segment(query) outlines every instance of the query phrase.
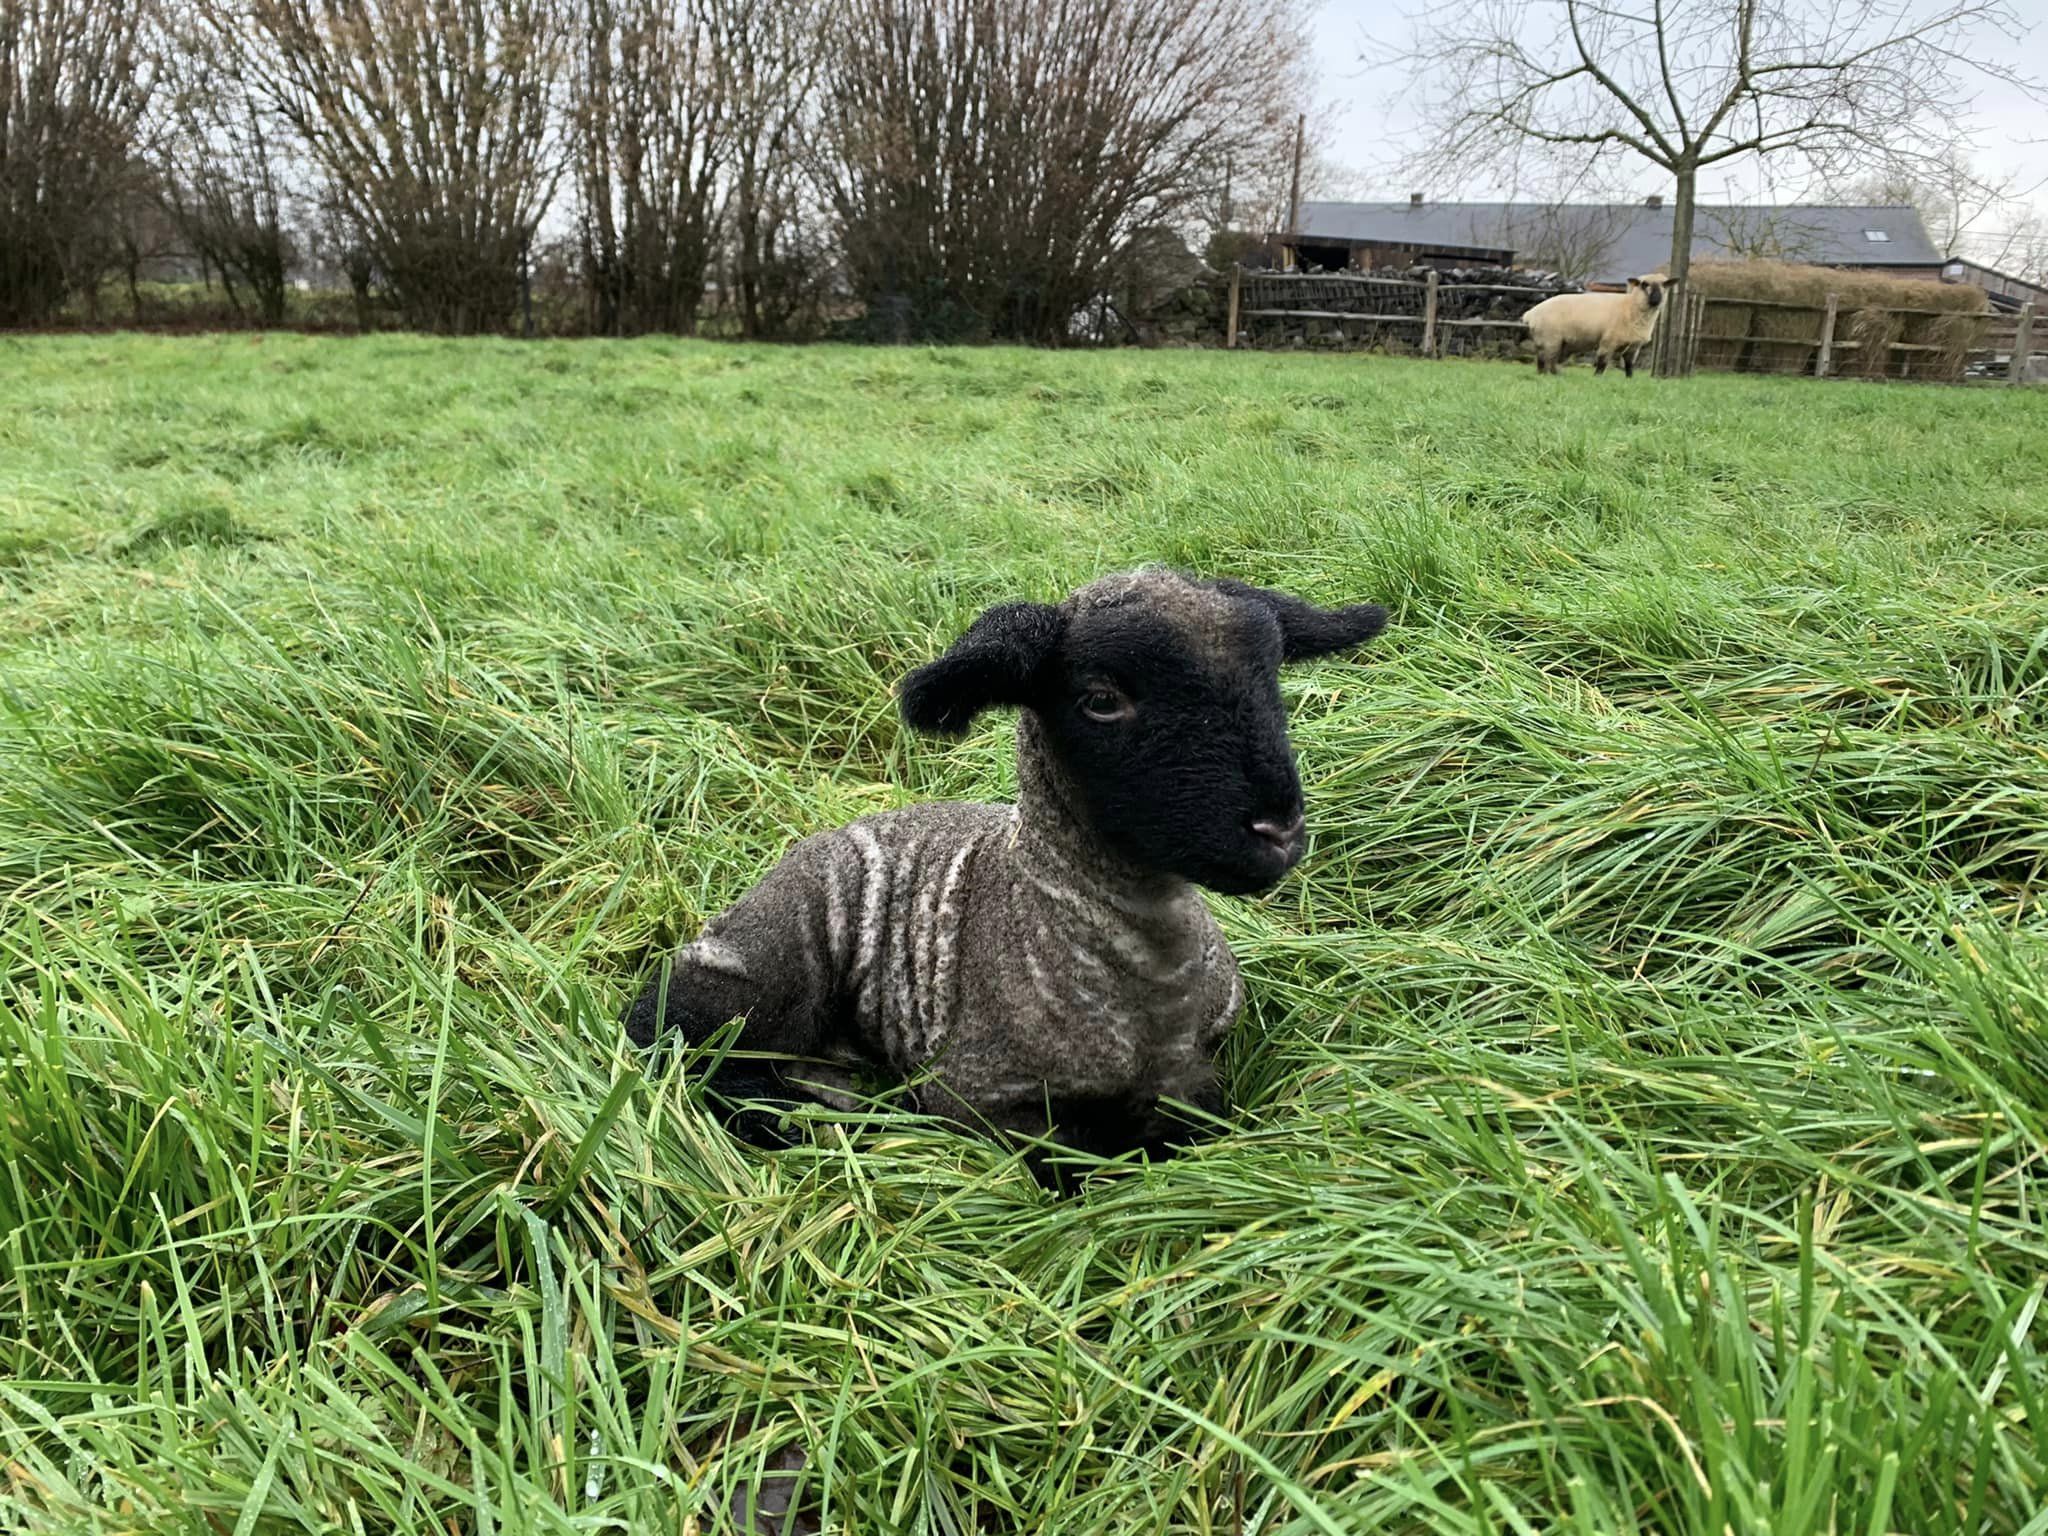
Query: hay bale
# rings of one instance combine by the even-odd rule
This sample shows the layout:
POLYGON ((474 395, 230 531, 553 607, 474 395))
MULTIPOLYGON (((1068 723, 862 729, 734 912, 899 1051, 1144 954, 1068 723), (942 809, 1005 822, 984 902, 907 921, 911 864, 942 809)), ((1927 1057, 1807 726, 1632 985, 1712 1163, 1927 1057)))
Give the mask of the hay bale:
POLYGON ((1876 272, 1769 261, 1698 261, 1691 268, 1694 290, 1710 297, 1737 298, 1810 306, 1817 311, 1824 309, 1828 292, 1839 294, 1842 311, 1865 308, 1911 308, 1982 314, 1988 306, 1983 290, 1975 286, 1887 276, 1876 272))
POLYGON ((1748 366, 1754 371, 1810 374, 1817 365, 1819 336, 1825 320, 1825 307, 1801 308, 1758 308, 1753 316, 1751 334, 1761 339, 1752 345, 1748 366))
POLYGON ((1980 287, 1890 276, 1883 273, 1770 261, 1700 261, 1692 267, 1694 291, 1721 300, 1744 299, 1771 306, 1745 310, 1726 303, 1708 306, 1700 366, 1812 372, 1817 364, 1817 342, 1829 293, 1839 296, 1836 336, 1839 347, 1837 370, 1842 376, 1960 379, 1969 349, 1981 338, 1989 302, 1980 287), (1707 344, 1715 334, 1743 334, 1764 339, 1741 347, 1727 342, 1709 352, 1707 344), (1892 347, 1897 341, 1939 350, 1901 352, 1892 347), (1720 316, 1743 316, 1743 331, 1735 332, 1720 316))
POLYGON ((1736 367, 1742 350, 1742 338, 1750 333, 1754 310, 1750 307, 1732 304, 1707 306, 1700 322, 1695 366, 1712 370, 1729 370, 1736 367))
POLYGON ((1970 355, 1982 345, 1988 328, 1988 316, 1951 312, 1935 317, 1917 317, 1917 327, 1909 327, 1908 336, 1940 350, 1918 354, 1913 366, 1913 375, 1948 382, 1958 382, 1962 380, 1970 355))
POLYGON ((1851 312, 1847 320, 1847 339, 1852 344, 1840 370, 1843 375, 1880 380, 1894 370, 1890 343, 1901 339, 1904 327, 1902 318, 1889 309, 1878 307, 1864 307, 1851 312))

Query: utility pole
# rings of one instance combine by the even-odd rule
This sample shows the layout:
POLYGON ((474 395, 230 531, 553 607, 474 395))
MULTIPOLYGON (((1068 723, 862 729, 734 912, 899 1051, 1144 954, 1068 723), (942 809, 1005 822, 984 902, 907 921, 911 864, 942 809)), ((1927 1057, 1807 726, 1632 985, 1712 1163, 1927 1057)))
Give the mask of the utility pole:
POLYGON ((1292 170, 1288 224, 1289 237, 1299 236, 1300 179, 1304 145, 1305 127, 1305 113, 1298 115, 1292 170))

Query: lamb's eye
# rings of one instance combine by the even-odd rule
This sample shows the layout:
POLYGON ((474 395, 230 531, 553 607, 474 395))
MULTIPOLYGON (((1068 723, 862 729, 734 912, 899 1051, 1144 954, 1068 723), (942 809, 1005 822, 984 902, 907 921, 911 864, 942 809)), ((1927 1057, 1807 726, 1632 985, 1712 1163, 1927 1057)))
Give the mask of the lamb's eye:
POLYGON ((1090 719, 1102 723, 1116 722, 1125 718, 1133 711, 1130 701, 1117 691, 1107 687, 1094 687, 1083 694, 1078 702, 1081 712, 1090 719))

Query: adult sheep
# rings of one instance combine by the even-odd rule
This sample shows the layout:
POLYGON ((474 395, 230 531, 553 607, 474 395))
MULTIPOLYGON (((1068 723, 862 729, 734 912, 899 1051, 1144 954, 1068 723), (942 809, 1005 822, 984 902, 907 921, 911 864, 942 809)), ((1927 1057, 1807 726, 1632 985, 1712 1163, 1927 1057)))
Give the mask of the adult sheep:
POLYGON ((1243 1001, 1235 960, 1195 886, 1244 895, 1271 887, 1304 852, 1303 801, 1277 678, 1281 664, 1349 649, 1381 631, 1387 613, 1373 604, 1329 610, 1246 584, 1150 568, 1088 584, 1057 606, 1026 601, 989 608, 939 657, 906 678, 900 708, 912 727, 956 737, 986 708, 1019 706, 1017 804, 930 803, 870 816, 804 840, 654 977, 628 1014, 628 1034, 642 1046, 669 1032, 701 1045, 738 1017, 743 1025, 707 1087, 728 1104, 731 1128, 756 1144, 781 1144, 779 1114, 738 1101, 841 1103, 863 1068, 915 1084, 915 1105, 965 1124, 1111 1157, 1138 1147, 1167 1153, 1192 1131, 1162 1100, 1221 1110, 1213 1056, 1243 1001), (807 1059, 786 1065, 753 1053, 807 1059))
POLYGON ((1626 376, 1632 377, 1636 354, 1652 337, 1664 298, 1665 280, 1657 276, 1629 278, 1625 292, 1563 294, 1547 299, 1529 310, 1524 317, 1537 354, 1538 372, 1558 374, 1563 357, 1589 350, 1595 354, 1595 373, 1604 373, 1610 361, 1619 356, 1626 376))

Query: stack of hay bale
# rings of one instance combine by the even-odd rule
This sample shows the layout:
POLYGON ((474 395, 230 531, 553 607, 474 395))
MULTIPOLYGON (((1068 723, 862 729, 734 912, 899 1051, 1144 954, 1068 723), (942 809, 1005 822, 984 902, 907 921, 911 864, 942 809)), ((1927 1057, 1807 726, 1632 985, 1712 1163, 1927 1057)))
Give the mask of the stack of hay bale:
POLYGON ((1695 364, 1699 369, 1814 374, 1829 293, 1838 297, 1830 374, 1862 378, 1910 378, 1952 382, 1961 380, 1970 351, 1982 340, 1988 307, 1983 291, 1974 286, 1890 277, 1880 273, 1765 261, 1707 261, 1692 266, 1692 291, 1723 302, 1709 303, 1702 318, 1695 364))

